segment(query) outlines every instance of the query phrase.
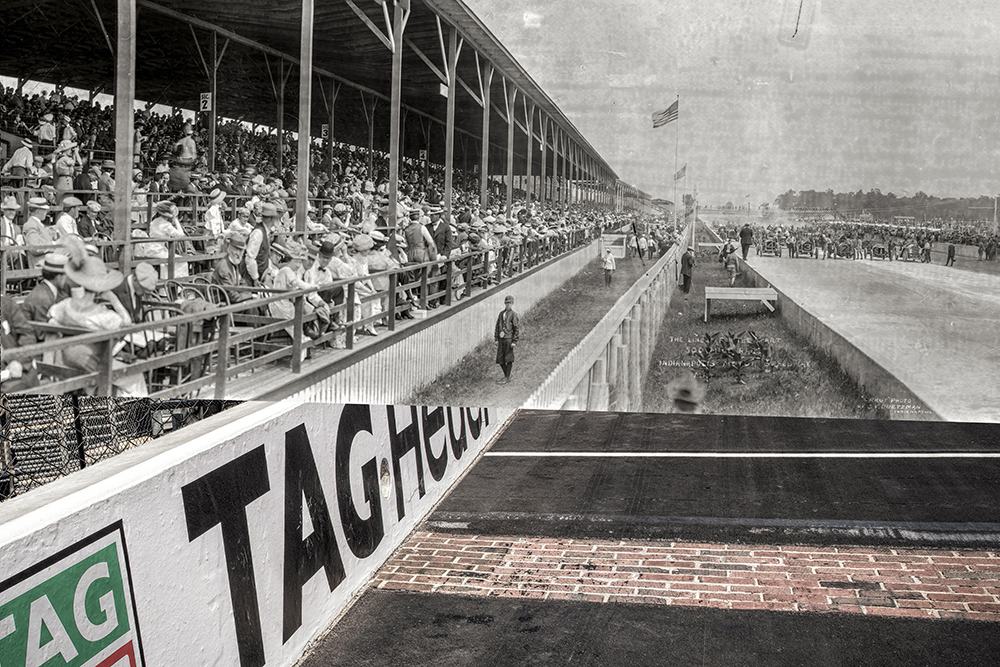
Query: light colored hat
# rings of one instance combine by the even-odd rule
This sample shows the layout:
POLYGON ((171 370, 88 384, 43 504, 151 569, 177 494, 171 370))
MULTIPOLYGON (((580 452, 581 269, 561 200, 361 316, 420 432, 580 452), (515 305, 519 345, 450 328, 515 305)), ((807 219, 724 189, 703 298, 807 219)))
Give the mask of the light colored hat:
POLYGON ((47 200, 43 197, 33 197, 28 199, 28 206, 29 210, 43 210, 48 211, 50 207, 47 200))
POLYGON ((134 266, 134 272, 136 280, 141 287, 148 292, 154 292, 157 287, 158 274, 155 268, 147 262, 140 262, 134 266))
POLYGON ((86 203, 86 208, 91 212, 96 214, 102 212, 102 206, 97 200, 91 200, 86 203))
POLYGON ((65 266, 68 259, 66 255, 59 253, 48 253, 43 257, 42 270, 59 274, 65 273, 65 266))
POLYGON ((104 169, 116 169, 115 161, 108 159, 102 161, 101 166, 104 169))
POLYGON ((278 210, 275 204, 270 202, 266 202, 261 205, 260 212, 261 217, 266 218, 274 218, 278 217, 278 210))
POLYGON ((63 210, 75 207, 83 206, 84 204, 81 200, 74 196, 70 195, 65 197, 62 202, 63 210))
POLYGON ((383 242, 387 241, 387 237, 381 232, 377 230, 373 230, 369 234, 373 241, 378 242, 383 242))
POLYGON ((337 204, 333 206, 333 208, 334 212, 338 213, 342 213, 347 211, 348 209, 346 205, 342 203, 337 203, 337 204))
POLYGON ((370 250, 374 245, 374 240, 367 234, 359 234, 353 238, 352 244, 355 249, 360 252, 364 252, 370 250))
POLYGON ((0 210, 16 210, 21 209, 17 202, 15 196, 8 196, 3 199, 2 204, 0 204, 0 210))
POLYGON ((112 290, 123 282, 124 278, 123 274, 116 270, 109 270, 101 259, 87 254, 85 244, 77 237, 68 237, 63 242, 67 249, 69 257, 65 267, 66 276, 73 282, 91 292, 100 294, 112 290))
POLYGON ((215 188, 210 192, 209 197, 209 205, 213 205, 221 203, 226 197, 226 192, 218 188, 215 188))

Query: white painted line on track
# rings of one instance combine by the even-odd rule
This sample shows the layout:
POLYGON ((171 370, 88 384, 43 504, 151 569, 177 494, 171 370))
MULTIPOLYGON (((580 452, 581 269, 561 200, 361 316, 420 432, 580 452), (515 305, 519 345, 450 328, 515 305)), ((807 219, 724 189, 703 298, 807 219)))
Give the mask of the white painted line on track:
POLYGON ((1000 452, 820 452, 499 452, 491 451, 485 453, 484 457, 529 458, 780 458, 879 459, 904 459, 979 458, 1000 458, 1000 452))

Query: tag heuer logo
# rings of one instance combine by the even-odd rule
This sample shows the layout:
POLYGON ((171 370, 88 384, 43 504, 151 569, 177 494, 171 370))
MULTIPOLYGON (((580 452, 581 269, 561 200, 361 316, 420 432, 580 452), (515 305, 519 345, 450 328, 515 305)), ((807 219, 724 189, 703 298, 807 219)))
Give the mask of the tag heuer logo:
POLYGON ((122 525, 119 521, 38 564, 0 583, 0 666, 5 667, 139 667, 144 664, 122 525))

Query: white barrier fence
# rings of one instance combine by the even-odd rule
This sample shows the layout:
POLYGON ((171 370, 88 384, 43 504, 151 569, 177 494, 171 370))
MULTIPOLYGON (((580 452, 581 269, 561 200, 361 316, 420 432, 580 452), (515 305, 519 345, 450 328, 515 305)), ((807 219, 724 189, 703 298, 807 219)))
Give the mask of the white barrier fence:
POLYGON ((0 505, 0 666, 19 667, 63 664, 86 667, 190 665, 293 665, 308 644, 341 613, 373 574, 486 448, 512 413, 485 409, 283 403, 248 403, 0 505))
MULTIPOLYGON (((674 246, 654 264, 618 301, 586 337, 575 346, 524 404, 524 408, 591 410, 640 410, 642 403, 641 395, 642 381, 649 364, 671 296, 678 282, 680 257, 684 250, 681 246, 674 246)), ((680 237, 686 239, 691 238, 692 231, 689 227, 680 237)))

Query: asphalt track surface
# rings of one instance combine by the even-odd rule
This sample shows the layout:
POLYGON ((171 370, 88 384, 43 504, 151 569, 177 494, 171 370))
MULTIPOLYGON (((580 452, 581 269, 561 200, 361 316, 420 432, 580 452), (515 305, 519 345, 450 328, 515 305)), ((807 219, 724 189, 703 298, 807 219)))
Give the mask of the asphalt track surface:
MULTIPOLYGON (((959 562, 958 556, 981 557, 981 572, 962 571, 966 585, 998 586, 1000 541, 1000 427, 980 424, 524 411, 421 527, 420 539, 430 542, 507 539, 484 552, 517 549, 519 539, 573 545, 594 538, 621 549, 650 544, 727 549, 756 544, 815 544, 828 554, 839 549, 863 560, 868 548, 904 561, 959 562)), ((938 612, 935 618, 892 617, 837 612, 837 606, 766 602, 783 598, 765 595, 755 608, 702 608, 693 600, 646 604, 613 595, 589 602, 546 594, 545 599, 453 594, 390 589, 383 584, 368 589, 347 615, 318 643, 303 665, 672 665, 995 665, 1000 654, 1000 628, 996 594, 977 616, 957 595, 924 596, 912 605, 967 610, 938 612)), ((858 595, 888 594, 888 588, 907 586, 855 578, 853 583, 819 582, 819 586, 859 588, 858 595)), ((397 556, 391 569, 401 571, 409 556, 397 556)), ((886 613, 925 613, 917 609, 890 609, 886 613)), ((854 604, 894 605, 872 599, 854 604)), ((478 578, 513 576, 475 573, 478 578)), ((401 577, 382 573, 381 582, 401 577)))

